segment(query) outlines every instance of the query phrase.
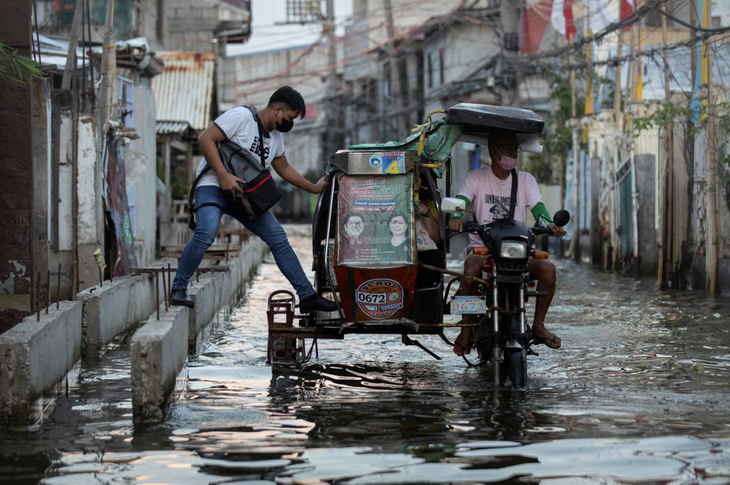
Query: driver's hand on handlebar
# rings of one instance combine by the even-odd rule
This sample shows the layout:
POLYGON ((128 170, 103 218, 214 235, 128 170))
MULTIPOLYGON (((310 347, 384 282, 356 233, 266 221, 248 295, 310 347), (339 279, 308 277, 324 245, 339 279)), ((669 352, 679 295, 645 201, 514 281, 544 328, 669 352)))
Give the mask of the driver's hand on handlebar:
POLYGON ((561 227, 553 225, 547 226, 548 230, 549 229, 554 237, 561 238, 565 235, 566 235, 566 231, 561 227))
POLYGON ((219 176, 221 189, 225 192, 228 192, 235 196, 235 192, 243 193, 243 189, 237 183, 245 183, 243 180, 227 172, 219 176))
POLYGON ((454 232, 462 232, 463 230, 463 222, 462 220, 458 220, 454 219, 456 220, 450 220, 448 224, 450 230, 454 232))

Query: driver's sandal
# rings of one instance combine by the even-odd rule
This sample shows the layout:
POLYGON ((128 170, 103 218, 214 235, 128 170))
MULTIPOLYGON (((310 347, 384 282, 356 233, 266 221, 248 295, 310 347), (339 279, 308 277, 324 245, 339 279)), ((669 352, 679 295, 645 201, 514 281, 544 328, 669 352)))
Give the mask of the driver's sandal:
POLYGON ((554 333, 551 338, 547 339, 538 337, 533 337, 530 342, 528 347, 534 345, 538 345, 542 344, 547 346, 549 348, 555 350, 562 348, 562 339, 558 340, 560 338, 556 335, 554 333), (554 347, 548 345, 548 342, 551 342, 558 346, 554 347))

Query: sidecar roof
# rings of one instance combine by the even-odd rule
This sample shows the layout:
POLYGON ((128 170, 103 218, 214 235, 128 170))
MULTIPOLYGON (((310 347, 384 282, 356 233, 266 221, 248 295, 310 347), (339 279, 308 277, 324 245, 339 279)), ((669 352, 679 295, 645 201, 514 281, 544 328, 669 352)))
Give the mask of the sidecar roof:
POLYGON ((490 131, 497 129, 511 131, 522 134, 541 134, 544 128, 544 119, 533 111, 519 108, 468 103, 460 103, 447 109, 445 120, 448 124, 464 125, 463 135, 467 137, 486 137, 490 131))

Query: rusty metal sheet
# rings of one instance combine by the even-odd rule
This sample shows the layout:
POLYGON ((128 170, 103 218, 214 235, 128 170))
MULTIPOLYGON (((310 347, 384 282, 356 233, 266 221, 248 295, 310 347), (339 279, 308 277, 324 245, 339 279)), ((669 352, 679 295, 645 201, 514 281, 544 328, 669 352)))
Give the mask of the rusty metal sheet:
POLYGON ((211 122, 211 109, 213 98, 215 62, 215 53, 175 52, 160 52, 156 54, 164 63, 163 73, 152 78, 152 88, 155 94, 156 102, 156 118, 158 123, 165 122, 187 123, 192 129, 201 131, 207 128, 211 122))

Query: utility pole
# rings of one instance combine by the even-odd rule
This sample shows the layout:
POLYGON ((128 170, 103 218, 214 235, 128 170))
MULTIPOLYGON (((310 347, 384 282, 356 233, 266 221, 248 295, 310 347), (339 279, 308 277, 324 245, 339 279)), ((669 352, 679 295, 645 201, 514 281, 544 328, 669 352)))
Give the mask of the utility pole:
POLYGON ((615 81, 614 102, 615 123, 616 131, 621 130, 622 113, 621 110, 621 79, 623 39, 623 27, 618 31, 617 54, 616 77, 615 81))
POLYGON ((76 56, 76 50, 78 43, 78 36, 81 26, 84 8, 82 3, 78 1, 75 9, 70 35, 68 51, 66 62, 61 85, 61 89, 66 90, 70 89, 72 78, 75 75, 77 63, 76 56))
POLYGON ((340 101, 337 83, 337 56, 335 40, 335 31, 334 0, 326 0, 326 17, 324 28, 328 44, 328 66, 329 70, 326 82, 328 106, 327 115, 327 130, 324 136, 325 141, 324 146, 325 151, 323 158, 326 160, 329 155, 339 148, 340 140, 340 127, 341 119, 339 105, 340 101))
POLYGON ((618 149, 616 148, 619 142, 623 139, 622 132, 623 128, 622 124, 623 120, 622 105, 622 59, 624 27, 618 30, 617 51, 617 58, 614 100, 615 130, 614 133, 614 148, 612 152, 613 163, 611 165, 611 177, 613 182, 612 197, 611 195, 612 205, 610 221, 611 246, 607 247, 604 245, 605 254, 603 266, 604 270, 609 270, 608 259, 609 248, 611 252, 611 267, 615 262, 614 248, 617 246, 615 226, 617 226, 616 219, 617 214, 615 201, 616 197, 616 177, 618 149))
MULTIPOLYGON (((717 189, 716 162, 716 148, 715 119, 712 92, 712 57, 709 46, 710 39, 704 39, 703 53, 707 56, 707 92, 708 100, 707 104, 708 110, 708 175, 707 186, 708 190, 706 211, 708 216, 706 259, 707 289, 710 294, 715 294, 717 289, 718 244, 717 189)), ((712 22, 712 2, 707 0, 706 21, 701 24, 711 28, 712 22)))
POLYGON ((103 86, 103 96, 104 104, 101 108, 99 121, 102 128, 102 137, 106 134, 109 122, 117 119, 118 116, 116 58, 116 43, 114 31, 114 16, 115 0, 108 0, 106 14, 104 43, 103 50, 103 86))
MULTIPOLYGON (((640 269, 639 234, 639 191, 636 181, 636 144, 634 140, 630 138, 629 145, 631 172, 631 231, 632 245, 631 264, 635 265, 635 274, 639 275, 640 269)), ((636 86, 633 95, 633 101, 638 107, 640 98, 643 99, 643 75, 641 55, 641 23, 636 21, 637 41, 636 73, 634 82, 636 86), (642 92, 638 92, 641 88, 642 92)), ((638 10, 641 6, 641 0, 636 0, 636 7, 638 10)))
MULTIPOLYGON (((579 131, 582 129, 582 124, 577 117, 576 95, 575 82, 575 69, 571 69, 571 104, 572 126, 573 168, 573 185, 572 190, 573 206, 575 214, 573 216, 573 230, 571 236, 569 249, 570 255, 574 261, 580 261, 580 196, 579 186, 580 172, 580 146, 582 138, 579 131)), ((590 13, 587 1, 585 5, 584 38, 588 35, 590 19, 590 13)), ((592 93, 586 93, 586 104, 588 101, 587 97, 592 95, 592 93)))
POLYGON ((387 40, 387 45, 389 72, 389 79, 386 81, 389 88, 388 98, 392 100, 393 107, 396 114, 395 118, 396 122, 396 132, 398 137, 405 138, 405 131, 404 114, 401 112, 403 107, 402 90, 400 74, 400 63, 396 53, 396 43, 391 0, 383 0, 383 4, 385 12, 387 40))
MULTIPOLYGON (((665 196, 666 206, 666 210, 664 211, 665 219, 662 230, 660 233, 658 276, 658 288, 663 289, 666 285, 667 276, 671 270, 671 261, 672 257, 671 240, 673 233, 673 124, 671 120, 665 128, 666 174, 665 196)), ((665 96, 665 103, 671 103, 670 80, 668 49, 667 19, 666 16, 662 15, 662 31, 664 70, 665 96)))
POLYGON ((501 105, 506 106, 515 106, 518 104, 517 87, 517 65, 519 46, 519 2, 503 1, 500 4, 500 20, 502 32, 502 45, 501 74, 502 78, 501 101, 501 105))

